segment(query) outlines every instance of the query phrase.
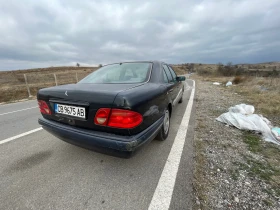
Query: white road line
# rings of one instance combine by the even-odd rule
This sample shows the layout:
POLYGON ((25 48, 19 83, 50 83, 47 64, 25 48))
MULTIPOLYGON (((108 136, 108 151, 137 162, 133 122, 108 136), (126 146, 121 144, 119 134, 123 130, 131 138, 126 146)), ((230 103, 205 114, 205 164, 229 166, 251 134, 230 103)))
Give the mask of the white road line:
POLYGON ((193 81, 193 87, 188 104, 185 111, 182 121, 180 125, 172 147, 160 178, 155 191, 153 197, 149 206, 149 210, 168 210, 171 202, 174 187, 180 162, 187 133, 193 102, 195 90, 195 81, 193 81))
POLYGON ((42 130, 42 127, 38 128, 37 128, 21 134, 8 138, 0 141, 0 145, 8 142, 19 138, 30 134, 38 131, 42 130))
POLYGON ((33 107, 32 107, 24 109, 14 111, 0 114, 0 116, 13 113, 27 110, 37 108, 39 107, 37 106, 33 107))
POLYGON ((34 100, 27 100, 14 102, 8 103, 2 103, 1 102, 0 107, 12 105, 16 105, 20 103, 32 102, 36 101, 36 99, 34 100))

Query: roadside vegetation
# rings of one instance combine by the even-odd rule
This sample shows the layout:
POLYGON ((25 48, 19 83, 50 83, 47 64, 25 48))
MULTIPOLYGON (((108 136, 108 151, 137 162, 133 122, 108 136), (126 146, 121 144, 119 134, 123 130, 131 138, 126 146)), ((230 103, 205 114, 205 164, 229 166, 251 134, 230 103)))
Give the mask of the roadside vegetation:
POLYGON ((220 64, 214 65, 203 65, 196 64, 192 72, 196 73, 190 76, 197 81, 196 104, 197 113, 195 139, 195 149, 196 157, 194 177, 194 190, 195 194, 194 209, 225 209, 229 208, 236 209, 280 209, 280 146, 267 142, 263 141, 260 135, 253 133, 226 126, 216 121, 215 118, 226 111, 231 106, 243 103, 249 104, 255 106, 255 113, 260 114, 269 119, 274 126, 280 126, 280 63, 272 63, 253 65, 233 65, 229 63, 225 65, 220 64), (224 86, 229 80, 234 84, 229 87, 224 86), (218 82, 222 85, 213 85, 213 82, 218 82))
POLYGON ((42 88, 54 86, 57 84, 60 85, 74 83, 83 78, 87 75, 98 68, 94 67, 81 67, 80 64, 75 67, 55 67, 32 69, 23 70, 7 71, 0 71, 0 103, 13 101, 30 98, 27 89, 27 85, 29 86, 30 92, 33 97, 36 97, 37 91, 42 88), (26 82, 25 80, 25 76, 26 74, 26 82), (56 82, 54 81, 56 76, 56 82))
POLYGON ((249 103, 255 107, 257 113, 264 115, 268 118, 272 118, 273 121, 280 124, 280 63, 274 63, 251 65, 233 65, 230 61, 226 66, 220 63, 215 66, 211 67, 206 67, 197 66, 194 71, 197 72, 197 78, 198 78, 204 81, 219 82, 225 85, 229 81, 233 82, 233 86, 229 88, 224 88, 231 91, 246 97, 249 103))

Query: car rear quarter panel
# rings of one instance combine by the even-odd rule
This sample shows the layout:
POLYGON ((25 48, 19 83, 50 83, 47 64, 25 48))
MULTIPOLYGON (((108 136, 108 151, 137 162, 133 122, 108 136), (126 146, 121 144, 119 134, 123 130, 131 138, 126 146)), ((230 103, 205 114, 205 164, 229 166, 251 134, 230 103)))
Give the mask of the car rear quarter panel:
POLYGON ((163 116, 164 110, 168 105, 170 99, 166 93, 166 88, 163 84, 147 83, 139 87, 130 89, 118 94, 113 103, 112 109, 113 108, 127 109, 135 111, 139 113, 143 116, 143 121, 140 126, 135 127, 137 128, 130 129, 130 135, 133 135, 142 131, 148 127, 152 124, 162 116, 163 116))

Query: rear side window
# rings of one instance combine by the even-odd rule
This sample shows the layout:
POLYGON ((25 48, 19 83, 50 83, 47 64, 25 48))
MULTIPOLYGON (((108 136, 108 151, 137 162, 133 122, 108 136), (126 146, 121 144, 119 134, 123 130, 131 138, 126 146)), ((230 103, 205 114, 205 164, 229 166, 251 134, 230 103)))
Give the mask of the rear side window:
POLYGON ((151 63, 147 63, 141 62, 143 63, 121 63, 108 65, 103 67, 92 73, 80 81, 79 83, 105 83, 110 84, 125 83, 140 83, 148 81, 150 75, 151 67, 151 63))
POLYGON ((169 82, 167 76, 165 72, 165 70, 163 70, 163 74, 164 82, 167 83, 169 82))
POLYGON ((169 81, 170 82, 174 82, 173 78, 167 66, 168 65, 163 65, 164 71, 166 74, 169 81))
POLYGON ((168 66, 171 73, 175 81, 176 81, 176 78, 177 76, 173 69, 169 66, 168 66))

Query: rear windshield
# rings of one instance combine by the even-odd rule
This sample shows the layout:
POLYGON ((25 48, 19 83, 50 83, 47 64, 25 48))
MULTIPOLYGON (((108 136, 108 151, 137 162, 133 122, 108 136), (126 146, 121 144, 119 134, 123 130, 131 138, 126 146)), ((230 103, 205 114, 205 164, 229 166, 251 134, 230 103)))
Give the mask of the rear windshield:
POLYGON ((113 64, 102 67, 89 75, 80 81, 79 83, 140 83, 145 82, 149 79, 151 63, 120 63, 116 64, 113 64))

